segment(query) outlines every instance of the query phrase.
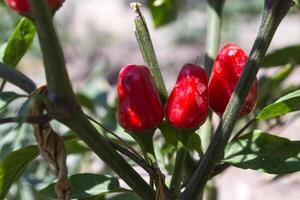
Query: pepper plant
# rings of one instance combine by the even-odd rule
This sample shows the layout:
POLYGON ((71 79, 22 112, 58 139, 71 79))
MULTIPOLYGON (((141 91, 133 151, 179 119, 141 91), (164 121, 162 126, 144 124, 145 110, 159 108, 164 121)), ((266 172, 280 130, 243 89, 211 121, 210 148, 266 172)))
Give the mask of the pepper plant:
MULTIPOLYGON (((207 0, 207 11, 208 15, 205 58, 203 67, 193 64, 184 64, 176 83, 169 96, 162 76, 151 39, 150 33, 138 3, 131 4, 134 14, 135 35, 145 64, 132 64, 124 63, 124 68, 120 71, 116 90, 118 94, 117 106, 110 108, 115 121, 122 127, 122 134, 112 130, 98 119, 92 104, 85 97, 74 92, 67 72, 63 50, 53 23, 53 17, 65 1, 59 0, 5 0, 9 8, 23 16, 6 43, 1 46, 0 61, 0 75, 2 79, 0 98, 4 103, 1 109, 0 124, 14 123, 19 127, 29 124, 33 126, 26 134, 34 133, 35 142, 20 144, 17 150, 5 152, 5 156, 0 160, 0 199, 8 198, 13 199, 20 198, 9 193, 10 189, 26 172, 39 154, 54 171, 52 180, 47 180, 48 186, 40 190, 32 186, 33 199, 57 198, 61 200, 74 199, 104 199, 195 200, 203 198, 213 184, 212 180, 229 167, 257 170, 267 173, 282 175, 300 170, 300 145, 298 141, 292 141, 267 132, 269 128, 259 129, 259 124, 275 119, 279 122, 281 116, 300 109, 300 87, 287 88, 277 100, 271 98, 270 92, 292 73, 295 65, 299 63, 299 46, 288 47, 266 54, 276 30, 294 3, 292 0, 265 0, 261 24, 249 56, 237 45, 229 43, 219 51, 222 22, 222 11, 226 0, 207 0), (46 81, 46 86, 36 86, 33 79, 15 68, 31 46, 36 33, 42 54, 46 81), (69 175, 66 157, 71 153, 94 152, 110 169, 111 174, 101 174, 81 173, 69 175), (283 66, 275 75, 264 80, 257 80, 256 75, 261 67, 283 66), (16 117, 8 117, 7 107, 16 99, 24 100, 16 117), (25 93, 3 90, 7 81, 22 89, 25 93), (68 129, 67 133, 59 133, 53 124, 54 121, 68 129), (213 115, 219 117, 218 126, 214 127, 213 115), (141 175, 140 170, 147 172, 146 178, 141 175), (121 178, 126 184, 120 185, 121 178), (133 166, 139 166, 139 172, 133 166)), ((147 3, 153 16, 154 26, 159 27, 176 19, 178 9, 173 1, 149 1, 147 3)), ((8 129, 6 134, 11 134, 8 129)))

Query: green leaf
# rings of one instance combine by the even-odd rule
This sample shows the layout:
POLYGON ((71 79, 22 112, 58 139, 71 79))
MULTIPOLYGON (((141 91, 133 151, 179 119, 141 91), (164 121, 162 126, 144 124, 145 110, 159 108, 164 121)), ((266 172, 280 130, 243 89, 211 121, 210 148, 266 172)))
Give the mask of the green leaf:
POLYGON ((201 149, 201 140, 199 135, 194 132, 185 132, 181 130, 177 129, 173 127, 167 122, 165 122, 167 121, 163 122, 159 128, 160 128, 161 132, 168 144, 172 144, 176 148, 179 141, 183 144, 184 147, 190 150, 196 150, 198 153, 201 149))
POLYGON ((137 194, 130 192, 125 193, 119 194, 113 197, 108 199, 109 200, 142 200, 137 194))
POLYGON ((77 139, 75 139, 65 142, 65 147, 68 155, 69 154, 80 154, 90 151, 90 149, 82 143, 82 141, 76 138, 77 139))
POLYGON ((262 77, 259 81, 259 85, 260 89, 259 94, 259 99, 257 105, 257 107, 261 109, 271 102, 273 102, 274 98, 277 99, 277 98, 283 96, 280 93, 282 89, 282 82, 288 78, 290 74, 294 71, 295 67, 293 64, 287 64, 286 66, 282 67, 277 71, 269 77, 262 77))
POLYGON ((295 3, 298 8, 300 9, 300 0, 294 0, 295 3))
POLYGON ((13 101, 18 98, 22 97, 26 97, 23 95, 21 95, 14 92, 0 92, 0 100, 1 104, 0 107, 0 111, 1 111, 5 108, 13 101))
POLYGON ((225 150, 225 156, 224 162, 228 163, 234 166, 245 169, 251 169, 260 171, 272 174, 283 174, 295 172, 300 170, 300 141, 291 141, 285 138, 279 137, 271 134, 256 130, 245 135, 241 137, 237 140, 233 142, 228 144, 225 150))
POLYGON ((178 130, 177 130, 171 126, 168 122, 164 121, 159 128, 160 129, 162 134, 167 142, 168 143, 174 146, 175 147, 177 147, 177 142, 178 142, 180 138, 178 137, 180 137, 178 133, 178 130))
MULTIPOLYGON (((75 174, 70 176, 69 179, 71 183, 72 187, 72 191, 71 198, 75 199, 82 198, 89 198, 93 196, 97 196, 108 193, 122 191, 121 187, 120 189, 118 178, 107 175, 102 175, 86 173, 82 173, 84 174, 75 174)), ((40 191, 41 194, 45 196, 54 197, 52 198, 57 198, 54 188, 55 183, 53 183, 48 186, 40 191)))
POLYGON ((33 41, 35 34, 35 28, 33 24, 30 20, 26 18, 22 18, 19 23, 16 27, 13 33, 8 40, 8 41, 5 48, 2 59, 2 62, 11 66, 15 67, 21 59, 25 54, 28 49, 31 45, 33 41))
POLYGON ((76 96, 77 99, 80 104, 81 105, 85 107, 91 111, 94 112, 95 110, 95 108, 93 100, 91 99, 86 95, 82 93, 77 93, 76 96))
MULTIPOLYGON (((11 153, 4 159, 0 161, 0 200, 3 200, 8 192, 13 183, 21 177, 29 163, 35 159, 39 154, 38 145, 32 145, 20 149, 15 151, 11 153)), ((63 136, 65 143, 66 149, 68 154, 80 153, 83 152, 88 150, 86 146, 85 148, 82 144, 79 144, 80 140, 74 135, 63 136), (77 146, 81 145, 81 147, 77 146)))
POLYGON ((147 3, 148 6, 151 12, 153 20, 155 27, 159 27, 167 24, 172 21, 176 20, 178 11, 177 6, 177 1, 175 0, 148 0, 147 3))
POLYGON ((35 101, 35 96, 32 96, 30 97, 22 104, 20 109, 19 110, 17 115, 18 121, 18 123, 23 124, 21 123, 25 122, 26 118, 28 117, 30 113, 30 109, 31 109, 35 101))
POLYGON ((259 114, 256 118, 259 120, 264 120, 276 117, 281 116, 288 113, 300 110, 300 89, 282 97, 276 101, 272 104, 264 108, 259 114))
POLYGON ((38 153, 38 149, 37 146, 27 146, 27 147, 20 149, 9 154, 5 159, 0 161, 0 199, 3 200, 8 192, 13 183, 18 180, 25 170, 28 164, 37 157, 38 153))
POLYGON ((199 135, 193 132, 194 133, 187 132, 185 133, 181 133, 181 137, 180 140, 184 146, 186 148, 190 150, 194 150, 198 152, 201 152, 201 140, 199 135))
POLYGON ((300 45, 294 45, 296 46, 291 46, 280 49, 273 51, 265 56, 262 66, 264 67, 268 67, 279 66, 284 65, 290 63, 296 64, 300 64, 300 55, 299 57, 300 49, 300 45))

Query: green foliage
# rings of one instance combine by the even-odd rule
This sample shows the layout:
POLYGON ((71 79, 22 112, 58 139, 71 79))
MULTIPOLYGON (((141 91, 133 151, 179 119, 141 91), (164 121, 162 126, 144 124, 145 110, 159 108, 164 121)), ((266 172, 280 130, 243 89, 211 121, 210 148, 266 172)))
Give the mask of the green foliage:
POLYGON ((200 136, 193 131, 189 132, 184 132, 173 127, 169 124, 166 122, 165 122, 161 124, 160 129, 162 134, 167 142, 175 147, 177 147, 178 142, 181 142, 184 146, 186 148, 189 150, 194 150, 198 152, 201 151, 201 141, 200 136))
POLYGON ((299 55, 300 49, 300 45, 293 45, 295 46, 291 46, 276 50, 273 51, 265 56, 262 66, 265 67, 269 67, 285 65, 289 63, 298 64, 300 64, 300 59, 299 55))
POLYGON ((153 20, 155 27, 159 27, 167 24, 172 21, 176 20, 177 16, 178 9, 177 6, 177 0, 147 0, 147 4, 151 12, 153 20))
POLYGON ((12 102, 17 99, 21 97, 26 97, 23 95, 21 95, 14 92, 0 92, 0 103, 1 101, 0 108, 0 112, 4 109, 12 102))
POLYGON ((17 65, 20 60, 25 54, 32 43, 35 35, 35 28, 31 21, 25 18, 22 18, 12 34, 5 45, 3 52, 3 55, 0 55, 0 61, 4 63, 14 67, 17 65))
POLYGON ((119 194, 111 198, 108 199, 110 200, 140 200, 142 199, 135 194, 136 193, 130 193, 129 192, 125 193, 119 194))
POLYGON ((283 174, 295 172, 300 170, 300 141, 291 141, 285 138, 280 137, 267 133, 260 131, 253 131, 241 137, 237 140, 233 142, 228 144, 225 150, 224 162, 228 163, 234 166, 245 169, 251 169, 260 171, 272 174, 283 174))
MULTIPOLYGON (((269 173, 284 174, 300 170, 299 157, 299 142, 282 138, 259 131, 254 131, 231 143, 227 147, 224 161, 239 168, 259 170, 269 173)), ((38 175, 31 172, 41 170, 46 174, 49 173, 48 165, 41 159, 33 162, 29 170, 24 171, 28 164, 38 155, 36 146, 23 147, 34 142, 30 124, 28 128, 14 134, 11 127, 1 126, 1 133, 0 144, 1 158, 7 157, 0 162, 0 199, 4 198, 13 183, 17 183, 16 187, 21 183, 16 181, 23 173, 26 178, 21 184, 29 186, 34 199, 41 194, 46 195, 38 199, 55 198, 54 183, 50 185, 40 192, 35 191, 40 187, 34 183, 41 181, 41 185, 49 184, 51 177, 44 180, 43 173, 38 175), (10 141, 1 143, 6 136, 10 136, 10 141), (23 137, 19 143, 19 134, 23 137), (33 164, 39 165, 36 168, 32 167, 33 164), (27 179, 34 177, 32 181, 27 179)), ((91 150, 77 137, 72 136, 68 138, 64 137, 67 154, 73 154, 78 160, 73 162, 69 167, 70 176, 73 188, 71 197, 83 200, 139 200, 140 198, 134 193, 126 191, 120 187, 118 179, 107 175, 85 174, 77 174, 87 165, 91 150), (106 193, 125 192, 110 196, 106 193)), ((107 127, 115 132, 129 145, 136 149, 136 142, 125 133, 123 129, 118 126, 116 118, 116 101, 108 102, 110 86, 100 83, 99 79, 106 80, 109 62, 102 65, 94 68, 102 71, 98 73, 90 73, 93 78, 90 84, 85 84, 76 96, 79 103, 87 109, 88 113, 107 127)), ((16 27, 13 34, 9 37, 8 42, 0 47, 0 76, 16 85, 29 94, 36 89, 35 84, 23 74, 13 69, 29 48, 35 35, 35 29, 31 22, 23 18, 16 27)), ((163 135, 155 135, 155 147, 159 155, 159 166, 170 174, 173 172, 176 149, 178 142, 183 144, 187 150, 201 152, 201 141, 199 135, 192 132, 188 133, 181 133, 181 130, 174 129, 164 123, 160 128, 163 135)), ((179 8, 176 0, 147 0, 153 18, 154 26, 160 27, 176 20, 179 8)), ((296 86, 289 88, 282 86, 282 82, 294 71, 294 65, 287 65, 270 77, 268 77, 263 89, 265 93, 262 106, 275 99, 283 92, 294 90, 296 86), (270 88, 275 88, 272 92, 270 88), (272 93, 276 90, 276 94, 272 93)), ((297 91, 280 99, 267 107, 258 115, 258 119, 267 119, 283 115, 287 113, 299 110, 299 98, 300 92, 297 91)), ((300 49, 299 44, 272 52, 265 58, 264 67, 279 66, 289 63, 300 64, 298 53, 300 49)), ((240 2, 229 7, 227 15, 233 16, 231 11, 243 6, 244 11, 252 5, 253 13, 259 12, 264 1, 255 1, 255 3, 249 2, 245 4, 240 2)), ((12 92, 1 92, 0 99, 3 103, 0 110, 6 108, 11 102, 20 97, 28 97, 12 92)), ((30 98, 21 105, 18 114, 20 121, 24 121, 31 107, 33 98, 30 98)), ((185 162, 191 169, 191 175, 195 170, 197 163, 189 153, 188 158, 185 162)), ((108 141, 120 142, 99 127, 99 134, 103 134, 108 141)), ((54 128, 60 133, 67 132, 65 127, 53 120, 52 122, 59 124, 54 128)), ((202 9, 204 2, 193 1, 196 5, 200 5, 195 9, 202 9)), ((6 23, 0 27, 0 33, 6 23)), ((16 199, 16 196, 12 195, 11 199, 16 199)), ((19 190, 25 189, 16 188, 20 194, 19 190)), ((299 0, 294 1, 299 4, 299 0)), ((6 36, 1 36, 6 40, 6 36)))
POLYGON ((19 179, 24 172, 30 162, 34 159, 35 159, 38 154, 38 150, 37 146, 28 146, 13 152, 8 155, 4 160, 0 161, 0 200, 4 199, 10 188, 15 181, 19 179))
POLYGON ((69 141, 65 142, 65 146, 67 154, 82 154, 90 151, 90 150, 87 146, 82 143, 82 141, 77 138, 76 138, 74 139, 73 139, 69 141))
POLYGON ((77 93, 76 95, 77 99, 80 104, 81 105, 86 108, 90 110, 91 112, 95 112, 95 106, 93 100, 91 100, 88 96, 83 93, 77 93))
MULTIPOLYGON (((69 179, 71 183, 72 187, 72 191, 71 198, 76 199, 86 198, 90 198, 94 196, 104 195, 108 193, 122 191, 122 189, 120 188, 118 179, 114 177, 107 175, 102 175, 86 173, 82 173, 84 174, 75 174, 70 176, 69 179)), ((40 191, 41 195, 57 198, 54 188, 55 183, 53 183, 48 186, 40 191)))
POLYGON ((300 9, 300 0, 294 0, 295 3, 298 8, 300 9))
POLYGON ((272 104, 264 108, 259 114, 256 118, 259 120, 264 120, 276 117, 281 116, 288 113, 300 110, 300 90, 298 90, 291 93, 280 98, 272 104))
POLYGON ((295 66, 291 64, 287 64, 286 66, 282 67, 275 73, 268 77, 262 77, 259 81, 259 99, 256 107, 260 109, 263 109, 266 105, 271 103, 272 102, 276 99, 282 96, 282 91, 286 90, 286 87, 283 87, 283 81, 287 79, 292 72, 294 71, 295 67, 295 66))

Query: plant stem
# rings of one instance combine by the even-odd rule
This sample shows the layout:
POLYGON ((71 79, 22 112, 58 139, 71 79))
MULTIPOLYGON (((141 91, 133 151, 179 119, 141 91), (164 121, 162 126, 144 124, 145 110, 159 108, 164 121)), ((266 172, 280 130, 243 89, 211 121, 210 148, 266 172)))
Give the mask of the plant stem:
POLYGON ((207 8, 207 18, 208 16, 207 22, 206 47, 206 51, 204 64, 206 71, 209 77, 210 75, 214 60, 217 54, 219 47, 221 35, 222 19, 222 13, 223 7, 225 0, 207 0, 208 5, 207 8))
POLYGON ((258 34, 251 51, 248 60, 238 83, 227 107, 220 123, 213 137, 213 139, 210 145, 202 160, 198 166, 190 182, 187 186, 185 191, 181 194, 181 199, 186 200, 195 200, 202 191, 214 168, 221 158, 224 152, 225 147, 231 135, 234 126, 238 118, 248 92, 255 78, 264 57, 276 30, 283 18, 287 13, 292 4, 292 0, 265 0, 265 7, 262 22, 258 34))
MULTIPOLYGON (((201 144, 202 152, 206 152, 207 149, 210 143, 213 133, 212 117, 212 113, 210 112, 208 117, 206 121, 199 130, 200 132, 201 144)), ((201 158, 204 155, 200 155, 201 158)))
POLYGON ((246 129, 254 123, 258 121, 257 120, 256 118, 251 119, 253 120, 247 121, 249 122, 245 124, 236 134, 235 136, 234 134, 234 136, 231 141, 231 142, 236 140, 246 129))
POLYGON ((155 173, 153 169, 149 166, 147 162, 139 156, 138 156, 134 153, 121 145, 117 144, 119 143, 110 142, 111 145, 118 151, 132 160, 141 167, 149 174, 153 174, 155 173))
POLYGON ((125 141, 119 136, 111 130, 110 129, 106 127, 102 124, 86 114, 85 116, 91 121, 98 125, 99 126, 105 131, 108 133, 109 133, 115 137, 121 144, 132 151, 132 153, 134 153, 138 158, 139 156, 141 160, 143 158, 137 153, 139 152, 137 152, 125 141))
POLYGON ((188 152, 181 142, 178 142, 176 158, 175 163, 175 165, 171 181, 170 186, 170 187, 173 191, 174 192, 176 197, 177 197, 181 190, 181 183, 183 176, 184 167, 183 166, 188 152))
POLYGON ((45 1, 37 0, 30 0, 30 4, 33 12, 33 16, 37 31, 43 55, 47 82, 48 86, 48 98, 50 105, 49 111, 54 114, 54 118, 67 126, 79 135, 82 140, 115 172, 142 198, 151 200, 155 198, 155 193, 153 190, 131 166, 124 160, 95 128, 89 121, 76 101, 65 66, 65 62, 63 52, 57 37, 49 11, 47 8, 45 1))
POLYGON ((18 71, 10 66, 0 63, 0 77, 9 82, 15 85, 20 88, 24 91, 29 94, 36 90, 36 86, 34 82, 32 80, 22 73, 18 71))
POLYGON ((154 166, 153 165, 157 166, 157 160, 154 149, 153 140, 153 133, 151 132, 152 133, 148 132, 150 133, 129 133, 139 145, 141 149, 145 159, 150 166, 154 166))
POLYGON ((165 102, 168 96, 161 72, 159 68, 158 63, 154 49, 146 22, 139 8, 140 4, 138 3, 131 3, 131 6, 134 12, 135 16, 134 20, 135 28, 135 35, 140 49, 144 60, 150 69, 152 75, 155 83, 163 102, 165 102))
MULTIPOLYGON (((53 119, 51 115, 49 114, 44 114, 46 115, 34 116, 30 116, 26 117, 26 120, 25 118, 24 122, 32 124, 39 123, 45 123, 49 122, 53 119)), ((0 124, 13 123, 17 123, 21 120, 20 119, 19 117, 11 117, 7 118, 0 118, 0 124)))

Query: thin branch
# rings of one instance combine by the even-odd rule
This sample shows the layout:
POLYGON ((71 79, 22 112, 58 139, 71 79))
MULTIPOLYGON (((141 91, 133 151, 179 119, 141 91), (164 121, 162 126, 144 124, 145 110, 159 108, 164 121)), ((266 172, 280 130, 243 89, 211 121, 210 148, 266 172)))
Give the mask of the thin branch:
MULTIPOLYGON (((53 118, 51 114, 44 114, 46 115, 34 116, 29 116, 23 121, 26 123, 35 124, 46 123, 50 122, 53 118)), ((0 124, 13 123, 18 123, 20 122, 20 118, 18 117, 10 117, 6 118, 0 118, 0 124)))
POLYGON ((253 120, 248 121, 248 123, 243 126, 235 135, 231 140, 231 142, 236 140, 247 128, 257 121, 257 119, 255 118, 251 119, 253 120))
POLYGON ((119 136, 111 130, 106 127, 102 124, 91 117, 87 115, 86 116, 87 118, 102 128, 102 129, 111 134, 119 140, 122 144, 123 145, 125 146, 132 151, 135 155, 141 159, 142 159, 142 157, 138 155, 140 154, 136 151, 130 146, 119 136))
POLYGON ((9 82, 15 85, 24 91, 29 94, 35 90, 36 90, 36 86, 34 82, 32 80, 22 73, 16 70, 12 67, 7 65, 0 62, 0 77, 9 82))
POLYGON ((118 151, 132 160, 146 171, 148 174, 153 175, 155 173, 151 166, 149 166, 147 162, 144 159, 132 152, 123 147, 123 146, 111 141, 110 140, 110 144, 118 151))
POLYGON ((67 126, 77 134, 108 166, 126 182, 128 186, 132 188, 141 198, 151 200, 155 198, 155 192, 149 185, 109 143, 96 129, 86 117, 76 100, 65 65, 64 55, 54 28, 50 13, 45 0, 30 0, 30 5, 32 9, 32 16, 37 29, 38 36, 43 56, 48 89, 48 96, 49 104, 47 108, 54 116, 54 118, 67 126))
POLYGON ((208 16, 206 39, 206 49, 204 65, 209 77, 211 72, 214 60, 217 54, 219 47, 221 37, 222 19, 222 15, 223 7, 225 0, 207 0, 208 5, 207 6, 207 18, 208 16))
POLYGON ((222 157, 226 145, 230 137, 235 124, 239 116, 249 90, 256 76, 260 66, 277 28, 283 18, 287 13, 292 4, 292 0, 266 0, 264 13, 261 25, 256 39, 249 56, 248 60, 238 83, 217 129, 209 146, 202 160, 198 166, 190 182, 182 194, 180 199, 187 200, 195 200, 201 194, 206 183, 210 177, 216 165, 222 157))
POLYGON ((181 188, 181 184, 183 176, 184 168, 183 166, 185 162, 186 157, 188 153, 188 151, 180 142, 177 146, 177 150, 175 164, 172 177, 170 184, 170 187, 176 197, 180 194, 181 188))

